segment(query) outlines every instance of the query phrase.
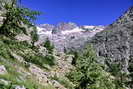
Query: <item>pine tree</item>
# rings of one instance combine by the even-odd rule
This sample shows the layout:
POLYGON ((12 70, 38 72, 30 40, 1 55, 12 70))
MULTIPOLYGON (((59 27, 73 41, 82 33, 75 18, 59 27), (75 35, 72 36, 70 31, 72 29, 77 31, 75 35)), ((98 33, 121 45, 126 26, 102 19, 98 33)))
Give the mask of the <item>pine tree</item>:
POLYGON ((4 18, 2 26, 0 28, 0 34, 3 35, 10 36, 14 36, 18 34, 19 33, 25 33, 26 35, 26 28, 22 26, 24 25, 33 26, 33 22, 36 18, 36 16, 40 14, 39 12, 30 10, 31 9, 26 8, 22 7, 24 6, 18 5, 16 0, 11 0, 11 1, 10 3, 4 2, 5 3, 1 5, 3 5, 2 7, 4 8, 5 12, 3 15, 4 18))
POLYGON ((38 37, 37 30, 35 29, 32 31, 31 32, 32 44, 33 47, 35 45, 33 44, 39 40, 39 35, 38 37))
POLYGON ((53 46, 48 38, 47 38, 43 45, 46 49, 47 48, 48 51, 51 55, 53 52, 54 46, 53 46))
POLYGON ((78 52, 74 51, 76 52, 73 52, 73 56, 74 55, 72 62, 72 65, 76 65, 77 60, 79 56, 78 52))
MULTIPOLYGON (((91 46, 87 46, 84 51, 82 55, 78 58, 76 64, 76 68, 70 72, 67 76, 70 80, 71 81, 76 85, 75 88, 76 89, 116 89, 116 87, 113 77, 112 79, 113 75, 112 77, 111 74, 106 72, 101 65, 97 63, 96 58, 95 52, 92 50, 91 46)), ((122 89, 118 87, 117 87, 117 89, 122 89)))

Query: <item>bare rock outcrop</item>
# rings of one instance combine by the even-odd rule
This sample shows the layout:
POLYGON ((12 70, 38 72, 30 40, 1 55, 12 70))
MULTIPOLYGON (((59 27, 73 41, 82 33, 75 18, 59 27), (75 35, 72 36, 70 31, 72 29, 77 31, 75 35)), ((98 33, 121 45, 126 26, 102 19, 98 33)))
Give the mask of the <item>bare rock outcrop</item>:
POLYGON ((3 75, 7 73, 7 71, 4 65, 0 65, 0 75, 3 75))
POLYGON ((110 69, 112 65, 115 64, 121 65, 121 72, 128 73, 129 71, 128 69, 131 63, 132 65, 133 61, 133 7, 132 7, 127 10, 129 11, 126 11, 124 15, 123 15, 113 23, 105 28, 106 29, 101 32, 96 34, 93 38, 90 43, 92 43, 94 48, 95 48, 98 58, 98 62, 99 61, 102 63, 108 64, 107 65, 110 69))

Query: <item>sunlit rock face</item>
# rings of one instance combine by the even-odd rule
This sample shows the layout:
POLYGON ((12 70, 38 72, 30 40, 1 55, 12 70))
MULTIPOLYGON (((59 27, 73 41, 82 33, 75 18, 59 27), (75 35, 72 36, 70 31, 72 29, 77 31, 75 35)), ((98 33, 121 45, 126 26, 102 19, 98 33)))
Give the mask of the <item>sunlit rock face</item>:
POLYGON ((99 33, 98 33, 93 37, 91 42, 89 43, 92 43, 97 53, 98 59, 102 58, 101 59, 103 60, 99 60, 99 61, 107 63, 108 66, 112 66, 114 64, 121 64, 121 71, 127 73, 128 73, 128 71, 132 72, 128 69, 130 69, 130 65, 132 65, 133 63, 133 7, 132 7, 127 10, 129 11, 127 11, 114 22, 110 25, 105 28, 105 30, 104 30, 99 33))
POLYGON ((86 42, 88 42, 89 39, 93 37, 96 33, 102 31, 104 28, 104 26, 86 26, 88 25, 80 26, 76 25, 78 24, 73 23, 69 22, 71 23, 60 23, 56 25, 43 24, 38 26, 37 26, 39 37, 40 35, 40 42, 43 42, 46 38, 50 38, 49 39, 54 45, 57 50, 63 52, 65 50, 74 51, 72 50, 77 50, 83 48, 86 42))

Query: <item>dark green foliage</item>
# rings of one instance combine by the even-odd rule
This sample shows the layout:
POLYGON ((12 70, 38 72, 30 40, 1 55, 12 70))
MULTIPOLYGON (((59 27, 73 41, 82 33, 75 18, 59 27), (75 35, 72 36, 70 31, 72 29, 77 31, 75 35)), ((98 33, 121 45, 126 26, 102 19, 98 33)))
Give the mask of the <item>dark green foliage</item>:
POLYGON ((38 38, 37 30, 36 29, 32 31, 31 34, 32 42, 32 46, 34 46, 34 44, 37 40, 38 42, 39 36, 38 38))
POLYGON ((47 38, 43 45, 46 49, 47 47, 48 53, 52 54, 53 52, 54 47, 51 43, 49 39, 47 38))
POLYGON ((120 75, 120 69, 121 71, 120 64, 111 64, 110 67, 110 71, 109 71, 113 76, 117 76, 120 75))
POLYGON ((0 84, 0 89, 10 89, 10 85, 8 85, 0 84))
POLYGON ((64 49, 64 53, 67 54, 67 50, 65 46, 64 49))
MULTIPOLYGON (((35 64, 40 67, 44 67, 43 68, 47 65, 51 64, 51 65, 55 63, 50 62, 55 59, 52 57, 51 57, 48 59, 44 56, 40 54, 33 49, 31 49, 31 45, 29 45, 26 41, 20 42, 19 42, 16 40, 10 40, 12 39, 5 36, 1 35, 0 36, 0 65, 4 65, 7 71, 8 71, 7 74, 3 75, 0 75, 0 79, 3 79, 7 81, 10 81, 8 85, 5 85, 0 82, 0 89, 13 89, 14 85, 16 85, 25 86, 26 88, 27 89, 46 89, 40 86, 42 85, 40 85, 35 81, 33 77, 27 76, 29 77, 25 79, 21 78, 21 72, 15 72, 19 69, 17 68, 22 68, 26 71, 28 66, 31 66, 29 65, 25 65, 21 62, 17 61, 19 60, 15 58, 11 53, 13 53, 24 58, 25 61, 29 62, 29 64, 31 63, 35 64), (51 58, 51 61, 48 60, 51 58), (9 84, 12 83, 12 85, 9 84)), ((47 56, 49 56, 48 54, 47 56)))
POLYGON ((129 86, 128 85, 127 83, 129 82, 129 78, 130 74, 129 76, 127 72, 126 74, 123 70, 122 72, 122 64, 121 63, 117 63, 111 64, 106 61, 106 63, 109 67, 108 73, 109 71, 115 78, 115 83, 118 88, 119 86, 125 88, 125 86, 129 86))
POLYGON ((29 44, 25 41, 19 42, 16 40, 11 40, 11 39, 4 36, 0 36, 0 57, 2 57, 8 60, 15 60, 15 58, 11 55, 11 51, 12 52, 18 55, 23 57, 25 61, 30 62, 28 63, 32 63, 44 68, 46 65, 50 65, 51 66, 55 64, 55 59, 53 55, 49 54, 48 54, 45 56, 44 56, 38 52, 36 51, 39 50, 35 47, 36 48, 32 49, 32 45, 29 44))
POLYGON ((16 4, 16 0, 12 0, 10 3, 6 3, 6 1, 3 6, 3 8, 7 11, 3 14, 3 18, 4 16, 5 18, 3 21, 3 23, 1 27, 0 28, 0 34, 8 36, 14 36, 19 33, 23 33, 27 34, 26 32, 26 28, 22 26, 24 25, 33 26, 33 22, 36 18, 36 16, 40 14, 39 12, 30 10, 30 9, 22 7, 23 6, 19 6, 16 4))
POLYGON ((79 56, 78 52, 74 51, 76 52, 73 52, 73 56, 74 55, 72 62, 72 65, 76 65, 77 60, 79 56))
POLYGON ((133 87, 133 63, 131 62, 130 62, 128 70, 129 70, 130 74, 129 75, 130 80, 131 79, 128 83, 127 85, 129 85, 132 89, 133 87))
MULTIPOLYGON (((36 64, 37 65, 41 67, 45 67, 46 63, 48 65, 54 65, 54 57, 51 55, 44 56, 39 53, 37 47, 34 47, 34 50, 33 47, 34 43, 38 40, 38 37, 36 29, 34 29, 31 33, 32 41, 32 45, 28 44, 26 41, 20 42, 19 42, 12 37, 13 36, 17 35, 19 33, 23 33, 27 34, 28 31, 27 30, 25 27, 26 26, 33 26, 33 21, 37 18, 35 17, 41 13, 34 11, 33 11, 27 8, 22 7, 24 6, 17 5, 16 0, 12 0, 10 3, 4 2, 3 7, 6 11, 3 15, 5 18, 1 27, 0 28, 0 36, 5 38, 2 39, 2 37, 0 40, 2 40, 0 44, 0 56, 1 56, 7 59, 14 59, 10 53, 12 52, 23 57, 25 61, 36 64), (11 37, 9 37, 10 35, 11 37)), ((46 46, 49 48, 50 52, 52 51, 50 47, 52 46, 46 46)))
POLYGON ((122 89, 118 87, 116 88, 116 86, 114 81, 115 80, 111 78, 111 74, 110 74, 105 71, 104 70, 102 66, 96 62, 96 58, 95 53, 92 49, 91 46, 87 46, 84 51, 82 55, 81 56, 77 58, 76 67, 76 69, 75 69, 68 74, 67 77, 76 85, 75 88, 76 89, 120 89, 122 89))
POLYGON ((54 56, 50 55, 43 56, 38 54, 30 55, 32 54, 29 54, 25 55, 21 55, 25 60, 26 61, 30 63, 36 64, 37 65, 43 68, 47 67, 46 66, 46 64, 51 66, 55 65, 55 60, 54 56))
POLYGON ((55 60, 54 56, 49 54, 50 55, 46 55, 45 58, 46 62, 44 63, 51 65, 51 66, 55 65, 55 60))
POLYGON ((127 69, 131 72, 133 72, 133 63, 131 63, 130 65, 129 63, 129 68, 127 69))

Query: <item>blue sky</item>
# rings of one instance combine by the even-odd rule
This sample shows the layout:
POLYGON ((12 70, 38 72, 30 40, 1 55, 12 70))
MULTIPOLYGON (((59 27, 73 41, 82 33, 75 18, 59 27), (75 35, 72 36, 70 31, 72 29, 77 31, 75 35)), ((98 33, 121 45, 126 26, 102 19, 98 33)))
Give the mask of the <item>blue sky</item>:
POLYGON ((38 18, 36 22, 36 24, 46 24, 44 23, 52 24, 56 24, 60 22, 72 22, 76 23, 80 25, 106 25, 112 23, 116 19, 132 5, 133 5, 133 1, 131 0, 22 0, 22 4, 27 7, 32 9, 33 10, 37 10, 42 12, 42 15, 38 16, 38 18))

